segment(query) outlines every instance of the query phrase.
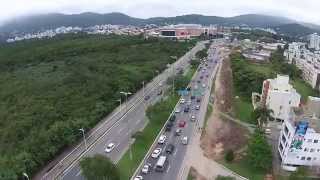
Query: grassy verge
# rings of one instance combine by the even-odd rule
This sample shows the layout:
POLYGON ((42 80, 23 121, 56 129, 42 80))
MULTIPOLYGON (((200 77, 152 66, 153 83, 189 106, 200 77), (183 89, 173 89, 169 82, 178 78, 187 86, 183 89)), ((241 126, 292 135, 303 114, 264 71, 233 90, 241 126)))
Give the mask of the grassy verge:
POLYGON ((251 114, 253 110, 253 106, 252 106, 251 102, 248 101, 240 97, 239 98, 235 98, 234 103, 234 109, 236 114, 236 118, 240 120, 248 123, 252 123, 251 118, 251 114))
POLYGON ((207 123, 207 122, 209 118, 212 113, 213 109, 213 105, 209 103, 207 107, 207 109, 205 117, 204 127, 206 127, 207 123))
POLYGON ((187 180, 193 180, 194 179, 191 173, 191 171, 190 169, 187 177, 187 180))
POLYGON ((149 117, 149 122, 142 132, 136 134, 136 139, 134 143, 131 147, 133 156, 133 160, 130 160, 129 151, 127 151, 118 163, 118 167, 121 175, 121 180, 127 180, 138 166, 142 159, 143 159, 149 148, 152 144, 154 140, 166 121, 177 102, 179 98, 177 95, 170 95, 167 99, 163 100, 148 108, 147 113, 148 119, 149 117))
POLYGON ((222 164, 226 167, 240 175, 247 178, 251 180, 260 180, 264 179, 264 174, 265 176, 266 172, 259 170, 253 169, 248 162, 248 160, 244 157, 243 159, 230 163, 228 163, 223 160, 222 160, 218 162, 222 164))
POLYGON ((311 86, 301 79, 295 79, 290 82, 292 83, 294 87, 301 96, 303 101, 306 102, 306 101, 309 95, 310 96, 317 96, 319 95, 317 91, 312 88, 311 86))

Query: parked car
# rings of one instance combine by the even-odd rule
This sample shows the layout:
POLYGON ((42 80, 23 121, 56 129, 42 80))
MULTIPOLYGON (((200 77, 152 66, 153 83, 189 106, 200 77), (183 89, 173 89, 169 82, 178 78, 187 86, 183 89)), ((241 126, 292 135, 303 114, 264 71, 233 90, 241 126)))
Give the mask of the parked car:
POLYGON ((109 143, 107 147, 105 148, 105 152, 108 153, 109 153, 114 149, 115 145, 114 143, 109 143))
POLYGON ((166 135, 162 135, 159 137, 158 144, 163 144, 164 143, 166 139, 166 135))
POLYGON ((162 149, 163 148, 156 148, 151 155, 152 158, 158 158, 160 156, 162 149))
POLYGON ((137 176, 133 179, 136 180, 143 180, 143 177, 139 175, 140 176, 137 176))
POLYGON ((148 163, 144 165, 141 171, 143 174, 146 174, 150 171, 151 165, 152 164, 148 163))
POLYGON ((170 132, 172 128, 173 124, 173 122, 169 121, 166 125, 165 131, 170 132))
POLYGON ((185 127, 186 123, 186 121, 181 120, 178 124, 179 127, 181 128, 185 127))
POLYGON ((172 144, 168 144, 170 145, 167 145, 166 149, 166 153, 171 154, 172 154, 175 148, 176 147, 172 144))
POLYGON ((176 116, 174 114, 170 117, 169 121, 173 122, 174 120, 175 122, 176 116))
POLYGON ((176 107, 175 113, 180 113, 181 111, 179 107, 177 109, 176 107))
POLYGON ((176 128, 175 135, 176 136, 180 136, 182 132, 182 129, 178 128, 177 130, 176 128))

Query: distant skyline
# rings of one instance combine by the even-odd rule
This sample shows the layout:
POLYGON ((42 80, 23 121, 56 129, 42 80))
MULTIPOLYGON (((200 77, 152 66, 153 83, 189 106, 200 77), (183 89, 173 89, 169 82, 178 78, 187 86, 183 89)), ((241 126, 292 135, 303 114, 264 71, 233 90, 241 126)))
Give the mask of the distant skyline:
POLYGON ((161 16, 167 17, 188 14, 197 14, 228 17, 244 14, 262 14, 286 17, 294 20, 312 23, 320 25, 320 1, 316 0, 307 0, 303 1, 299 0, 230 0, 217 1, 209 0, 174 0, 176 1, 168 0, 113 0, 26 0, 0 0, 1 5, 0 10, 0 25, 9 20, 21 16, 49 13, 53 13, 76 14, 84 12, 92 12, 101 13, 120 12, 138 18, 145 18, 161 16))

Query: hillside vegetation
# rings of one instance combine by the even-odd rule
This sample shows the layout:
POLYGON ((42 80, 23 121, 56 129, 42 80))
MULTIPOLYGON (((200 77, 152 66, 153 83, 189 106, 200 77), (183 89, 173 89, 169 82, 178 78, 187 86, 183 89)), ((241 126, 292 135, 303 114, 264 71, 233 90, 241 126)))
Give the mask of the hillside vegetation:
POLYGON ((164 70, 167 64, 173 62, 170 56, 181 56, 195 43, 191 42, 182 42, 166 41, 153 39, 145 40, 140 37, 69 35, 67 36, 60 36, 50 40, 27 41, 11 44, 0 48, 0 166, 0 179, 16 179, 24 172, 32 174, 67 146, 72 144, 81 136, 79 128, 90 129, 100 120, 114 109, 119 104, 116 100, 120 98, 119 92, 124 90, 134 92, 141 88, 141 82, 150 80, 156 70, 160 71, 164 70))

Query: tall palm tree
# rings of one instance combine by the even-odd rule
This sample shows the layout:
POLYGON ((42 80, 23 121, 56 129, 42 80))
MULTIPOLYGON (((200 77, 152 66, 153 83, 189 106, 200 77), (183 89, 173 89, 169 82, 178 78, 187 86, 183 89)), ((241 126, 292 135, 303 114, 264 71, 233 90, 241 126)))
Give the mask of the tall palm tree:
POLYGON ((270 115, 274 112, 272 111, 274 110, 268 109, 265 107, 260 107, 256 108, 253 112, 253 119, 257 121, 258 128, 261 130, 263 129, 263 125, 266 124, 269 119, 273 117, 270 115))

